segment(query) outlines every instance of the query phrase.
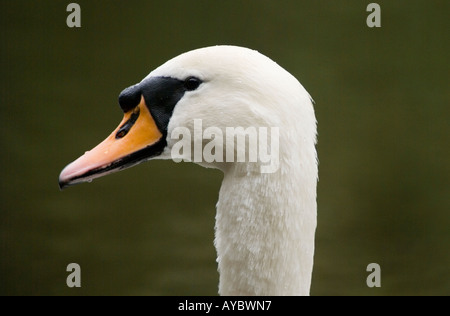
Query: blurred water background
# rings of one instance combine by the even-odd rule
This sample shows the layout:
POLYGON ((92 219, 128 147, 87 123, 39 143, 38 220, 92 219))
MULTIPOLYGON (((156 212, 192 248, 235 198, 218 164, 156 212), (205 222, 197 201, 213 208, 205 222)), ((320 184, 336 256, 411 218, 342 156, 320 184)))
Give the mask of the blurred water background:
POLYGON ((122 117, 116 98, 123 89, 137 82, 166 60, 191 49, 218 44, 233 44, 256 49, 272 58, 298 78, 315 99, 319 130, 320 181, 318 188, 319 221, 312 295, 450 295, 450 206, 449 121, 450 117, 449 62, 449 1, 377 1, 381 7, 382 28, 373 29, 366 26, 368 1, 205 1, 131 1, 79 0, 82 28, 73 29, 66 26, 68 1, 41 1, 20 0, 0 2, 1 65, 0 184, 0 295, 216 295, 218 279, 215 250, 213 246, 215 206, 222 177, 220 171, 208 170, 192 164, 155 161, 60 192, 56 180, 63 167, 102 140, 115 128, 122 117), (82 270, 82 289, 69 289, 66 285, 66 266, 72 262, 80 263, 82 270), (380 263, 382 271, 382 288, 368 289, 366 266, 372 262, 380 263))

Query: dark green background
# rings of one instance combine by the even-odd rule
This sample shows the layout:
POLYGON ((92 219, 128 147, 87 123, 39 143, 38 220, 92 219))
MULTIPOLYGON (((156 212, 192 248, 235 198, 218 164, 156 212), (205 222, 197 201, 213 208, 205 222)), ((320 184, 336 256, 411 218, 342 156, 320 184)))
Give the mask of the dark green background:
POLYGON ((450 295, 449 106, 449 1, 380 1, 383 27, 373 30, 366 26, 366 6, 372 1, 86 1, 77 1, 81 6, 82 28, 72 30, 66 26, 66 7, 71 1, 31 1, 2 1, 0 6, 1 62, 0 186, 0 294, 65 295, 119 294, 158 295, 216 295, 218 279, 213 243, 215 206, 222 177, 220 172, 189 164, 156 161, 140 165, 130 170, 60 192, 57 183, 58 174, 64 166, 106 137, 123 117, 116 100, 121 90, 137 82, 166 60, 191 49, 218 44, 233 44, 256 49, 275 60, 298 78, 315 99, 319 130, 320 181, 318 188, 319 221, 312 295, 450 295), (82 289, 69 289, 66 285, 66 266, 72 262, 80 263, 82 270, 82 289), (372 262, 380 263, 382 270, 382 288, 370 290, 366 285, 366 266, 372 262))

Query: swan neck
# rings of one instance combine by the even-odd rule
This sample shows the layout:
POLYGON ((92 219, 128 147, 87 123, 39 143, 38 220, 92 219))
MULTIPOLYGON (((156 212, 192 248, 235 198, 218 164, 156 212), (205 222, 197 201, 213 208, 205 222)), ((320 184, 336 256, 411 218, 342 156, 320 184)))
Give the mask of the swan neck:
POLYGON ((314 237, 316 226, 316 175, 314 170, 307 175, 293 164, 286 161, 276 173, 266 174, 251 172, 249 166, 241 164, 227 171, 222 184, 217 205, 215 246, 217 250, 220 278, 219 291, 220 295, 309 295, 312 271, 314 250, 314 237))

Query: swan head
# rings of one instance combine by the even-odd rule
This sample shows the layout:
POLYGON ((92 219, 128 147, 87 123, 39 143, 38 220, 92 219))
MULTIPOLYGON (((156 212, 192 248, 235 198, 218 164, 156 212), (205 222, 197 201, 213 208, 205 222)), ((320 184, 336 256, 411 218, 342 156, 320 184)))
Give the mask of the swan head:
MULTIPOLYGON (((245 130, 249 127, 280 127, 280 137, 286 140, 280 143, 281 147, 290 146, 289 142, 315 142, 316 124, 311 100, 309 95, 297 80, 275 62, 254 50, 232 46, 215 46, 191 51, 174 58, 153 71, 139 83, 123 90, 119 97, 119 104, 125 116, 116 129, 100 144, 67 166, 60 174, 59 183, 61 188, 94 179, 135 165, 151 159, 182 159, 197 162, 205 166, 226 169, 226 158, 212 162, 196 161, 193 151, 179 150, 174 158, 174 148, 180 144, 180 131, 184 131, 192 136, 189 141, 195 147, 196 133, 196 123, 201 122, 201 129, 212 128, 217 132, 221 131, 225 135, 228 127, 241 127, 245 130), (302 135, 301 140, 294 139, 298 134, 302 135)), ((217 143, 215 150, 222 150, 225 156, 224 144, 217 143)), ((203 138, 201 143, 202 149, 206 143, 203 138)))

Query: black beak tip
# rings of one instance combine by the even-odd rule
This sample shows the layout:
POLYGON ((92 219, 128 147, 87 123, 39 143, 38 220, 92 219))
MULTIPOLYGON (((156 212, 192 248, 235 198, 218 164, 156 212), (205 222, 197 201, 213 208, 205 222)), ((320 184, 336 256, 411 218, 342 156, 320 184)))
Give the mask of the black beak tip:
POLYGON ((58 183, 60 191, 62 191, 71 185, 70 180, 66 180, 61 178, 61 175, 58 179, 58 183))
POLYGON ((67 186, 67 184, 63 182, 60 180, 59 179, 58 183, 60 191, 63 191, 67 186))

